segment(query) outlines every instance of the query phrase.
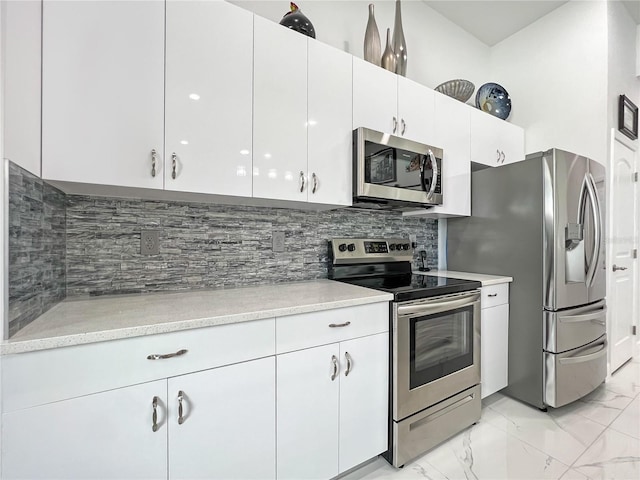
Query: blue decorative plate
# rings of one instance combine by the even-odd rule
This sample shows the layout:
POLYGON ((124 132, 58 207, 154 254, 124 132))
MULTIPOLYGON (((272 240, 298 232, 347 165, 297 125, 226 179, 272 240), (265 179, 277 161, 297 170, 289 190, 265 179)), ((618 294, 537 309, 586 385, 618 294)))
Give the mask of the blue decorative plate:
POLYGON ((484 111, 504 120, 508 118, 511 110, 511 100, 508 93, 501 85, 494 83, 486 83, 479 88, 476 95, 475 102, 476 107, 484 111))

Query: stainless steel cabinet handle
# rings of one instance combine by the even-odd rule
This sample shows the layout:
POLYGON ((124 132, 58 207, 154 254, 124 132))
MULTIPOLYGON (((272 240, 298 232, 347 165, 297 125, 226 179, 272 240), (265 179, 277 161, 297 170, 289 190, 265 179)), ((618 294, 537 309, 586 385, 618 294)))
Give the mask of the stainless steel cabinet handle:
POLYGON ((349 326, 351 322, 349 321, 346 322, 341 324, 333 324, 335 323, 329 324, 330 329, 331 328, 337 328, 349 326))
POLYGON ((159 428, 157 421, 157 410, 158 402, 159 398, 155 395, 152 400, 152 406, 153 410, 152 417, 152 432, 156 432, 159 428))
POLYGON ((312 180, 313 182, 312 193, 315 194, 318 188, 318 179, 316 174, 314 173, 312 173, 312 180))
POLYGON ((499 294, 495 293, 492 293, 494 294, 489 294, 486 296, 491 297, 495 297, 499 294))
POLYGON ((154 176, 155 178, 156 174, 157 153, 155 149, 152 149, 151 152, 151 161, 152 165, 151 174, 153 178, 154 176))
POLYGON ((148 361, 149 360, 155 360, 166 359, 186 354, 189 351, 185 349, 182 349, 174 353, 164 354, 152 354, 147 356, 148 361))
POLYGON ((345 358, 347 363, 347 367, 345 372, 345 376, 349 376, 347 375, 351 372, 352 366, 352 358, 348 352, 345 352, 345 358))
POLYGON ((184 393, 181 389, 178 393, 178 424, 181 425, 184 423, 185 418, 183 415, 183 405, 184 393))
POLYGON ((336 379, 339 373, 338 360, 336 356, 332 354, 332 359, 331 359, 333 367, 333 372, 330 378, 333 382, 336 379))
POLYGON ((501 156, 500 155, 500 151, 498 150, 496 150, 497 155, 496 162, 499 163, 500 163, 501 156))
POLYGON ((406 130, 406 123, 403 118, 402 120, 401 118, 401 135, 404 135, 406 130))
POLYGON ((171 175, 174 180, 176 179, 177 159, 177 155, 174 151, 172 154, 172 173, 171 175))
POLYGON ((393 128, 392 133, 396 133, 397 128, 398 124, 396 117, 394 115, 393 120, 393 128))
POLYGON ((304 191, 305 185, 305 179, 304 172, 302 171, 300 171, 300 191, 301 193, 304 191))
POLYGON ((501 163, 504 163, 505 159, 505 155, 503 151, 500 152, 501 158, 501 163))
POLYGON ((627 270, 627 267, 619 267, 614 264, 612 267, 612 269, 614 272, 620 270, 627 270))

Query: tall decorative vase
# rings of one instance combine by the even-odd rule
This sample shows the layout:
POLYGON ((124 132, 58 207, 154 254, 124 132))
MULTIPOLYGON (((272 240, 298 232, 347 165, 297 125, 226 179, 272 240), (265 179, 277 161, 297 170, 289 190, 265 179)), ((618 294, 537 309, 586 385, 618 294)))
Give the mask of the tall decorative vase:
POLYGON ((407 64, 407 48, 402 26, 401 9, 401 5, 400 0, 396 0, 395 18, 392 47, 396 57, 396 73, 403 76, 406 76, 407 64))
POLYGON ((374 15, 374 5, 369 3, 369 15, 364 38, 364 59, 369 62, 379 66, 381 65, 381 56, 382 52, 381 47, 381 42, 378 29, 374 15))
POLYGON ((387 28, 386 43, 386 47, 381 59, 381 66, 389 71, 396 72, 396 56, 391 45, 391 35, 390 30, 391 29, 387 28))

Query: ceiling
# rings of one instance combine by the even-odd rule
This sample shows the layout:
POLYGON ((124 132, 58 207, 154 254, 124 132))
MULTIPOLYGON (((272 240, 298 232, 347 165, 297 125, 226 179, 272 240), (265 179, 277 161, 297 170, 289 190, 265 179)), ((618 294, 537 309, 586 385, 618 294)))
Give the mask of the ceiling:
MULTIPOLYGON (((508 37, 564 4, 567 1, 545 0, 443 0, 422 0, 429 6, 489 46, 493 46, 508 37)), ((637 3, 632 0, 627 3, 637 3)))

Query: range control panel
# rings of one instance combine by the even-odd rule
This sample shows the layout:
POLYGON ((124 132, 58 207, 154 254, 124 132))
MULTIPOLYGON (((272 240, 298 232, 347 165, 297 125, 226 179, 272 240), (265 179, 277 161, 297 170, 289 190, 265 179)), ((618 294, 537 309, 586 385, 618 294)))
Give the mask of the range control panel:
POLYGON ((330 241, 331 258, 334 264, 365 263, 374 262, 411 261, 413 257, 413 247, 409 239, 405 238, 391 238, 387 239, 334 239, 330 241))

